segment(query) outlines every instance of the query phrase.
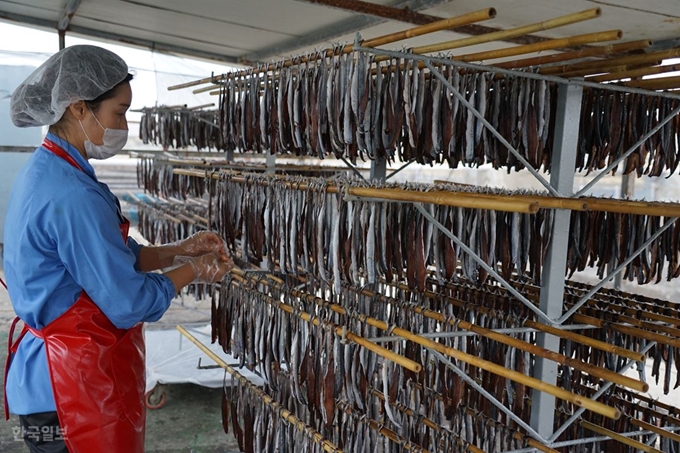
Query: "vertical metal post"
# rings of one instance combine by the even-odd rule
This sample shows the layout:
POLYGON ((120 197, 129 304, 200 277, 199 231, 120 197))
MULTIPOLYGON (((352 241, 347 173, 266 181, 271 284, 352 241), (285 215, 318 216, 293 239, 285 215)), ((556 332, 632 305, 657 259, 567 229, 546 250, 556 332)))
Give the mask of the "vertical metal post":
MULTIPOLYGON (((558 91, 556 124, 551 167, 551 184, 561 196, 572 196, 573 186, 583 87, 574 85, 560 85, 558 91)), ((552 319, 558 318, 563 310, 564 289, 571 210, 555 209, 552 240, 543 266, 540 299, 540 309, 552 319)), ((532 400, 531 427, 544 437, 548 439, 554 430, 555 396, 533 389, 532 400)), ((557 379, 557 364, 549 360, 537 357, 535 362, 534 377, 555 386, 557 379)), ((537 336, 537 345, 544 348, 555 351, 559 351, 559 338, 540 332, 537 336)))
POLYGON ((63 50, 65 47, 65 30, 60 29, 58 30, 59 44, 59 50, 63 50))
POLYGON ((375 181, 379 181, 384 182, 386 179, 386 158, 377 158, 371 161, 370 174, 370 180, 375 181))
POLYGON ((225 156, 227 161, 229 162, 233 162, 234 160, 234 153, 233 149, 232 149, 225 151, 225 156))
POLYGON ((275 172, 276 159, 276 155, 271 153, 272 152, 266 152, 266 169, 265 174, 274 174, 275 172))
MULTIPOLYGON (((622 175, 621 187, 620 196, 622 198, 632 199, 634 194, 634 187, 635 179, 629 175, 622 175)), ((614 282, 615 289, 620 290, 622 286, 623 271, 622 273, 617 274, 615 278, 615 284, 614 282)))

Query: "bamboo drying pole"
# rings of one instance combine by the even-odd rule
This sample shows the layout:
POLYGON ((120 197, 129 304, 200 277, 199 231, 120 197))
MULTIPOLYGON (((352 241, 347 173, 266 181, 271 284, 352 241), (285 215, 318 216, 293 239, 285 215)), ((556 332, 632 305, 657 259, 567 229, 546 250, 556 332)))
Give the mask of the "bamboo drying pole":
MULTIPOLYGON (((158 156, 146 153, 141 153, 132 151, 128 154, 133 158, 137 158, 156 159, 157 163, 167 164, 175 166, 184 166, 205 168, 256 171, 262 171, 269 170, 264 163, 241 163, 219 159, 221 160, 195 159, 184 159, 168 158, 164 156, 158 156)), ((347 166, 308 165, 284 164, 275 166, 273 170, 282 171, 319 172, 340 172, 349 171, 347 166)), ((371 168, 361 167, 353 167, 359 171, 369 171, 371 168)))
MULTIPOLYGON (((646 319, 680 326, 680 318, 676 318, 655 313, 660 307, 645 300, 629 300, 617 295, 609 295, 619 299, 621 303, 616 303, 609 301, 605 294, 599 292, 591 296, 594 298, 587 302, 587 305, 597 309, 600 304, 605 304, 616 312, 623 310, 624 313, 633 316, 640 316, 646 319), (651 307, 641 309, 642 305, 651 307)), ((578 301, 582 295, 591 288, 574 286, 568 288, 569 293, 565 295, 565 300, 571 303, 574 300, 578 301), (574 290, 579 291, 577 295, 574 290)), ((540 288, 527 284, 523 284, 519 289, 525 291, 525 296, 529 299, 537 303, 540 288)), ((675 305, 672 309, 676 311, 680 310, 676 303, 667 301, 666 308, 670 308, 668 304, 675 305)))
POLYGON ((601 8, 593 8, 576 13, 562 16, 552 19, 511 29, 494 32, 467 38, 459 39, 431 45, 416 47, 412 48, 413 53, 421 54, 437 52, 505 39, 555 28, 592 19, 601 16, 601 8))
MULTIPOLYGON (((506 345, 550 360, 563 365, 568 366, 605 380, 642 392, 647 392, 649 388, 648 384, 639 380, 627 377, 607 369, 598 367, 537 346, 507 335, 499 333, 464 320, 453 317, 447 317, 441 313, 427 309, 412 304, 408 309, 428 318, 455 326, 506 345)), ((356 289, 352 287, 350 289, 368 297, 376 297, 389 304, 393 299, 366 289, 356 289)), ((333 311, 340 314, 347 315, 346 310, 341 306, 327 302, 322 299, 314 297, 314 301, 322 305, 327 306, 333 311)), ((360 315, 359 320, 385 331, 387 325, 381 321, 360 315)), ((296 291, 295 296, 310 299, 310 295, 296 291)), ((394 329, 396 333, 400 329, 394 329)), ((431 347, 429 345, 422 346, 431 347)))
MULTIPOLYGON (((493 8, 486 8, 481 10, 450 18, 424 25, 400 32, 394 33, 363 41, 361 45, 365 47, 376 47, 406 39, 474 23, 490 19, 496 16, 496 10, 493 8)), ((169 91, 201 85, 207 83, 214 83, 236 77, 247 75, 253 69, 248 69, 218 76, 205 78, 198 80, 168 87, 169 91)), ((288 67, 315 60, 315 56, 302 56, 298 58, 293 58, 269 65, 264 68, 268 71, 273 71, 281 67, 288 67)), ((336 49, 327 49, 321 53, 322 57, 330 57, 336 54, 336 49)), ((344 54, 353 52, 354 44, 349 44, 343 49, 342 53, 344 54)))
POLYGON ((606 74, 614 72, 622 72, 634 70, 641 68, 647 68, 656 65, 661 64, 661 60, 658 60, 651 63, 643 65, 619 65, 595 67, 586 69, 571 71, 559 74, 560 77, 565 78, 572 78, 589 76, 593 75, 606 74))
MULTIPOLYGON (((623 348, 569 331, 553 327, 530 320, 526 320, 523 327, 533 328, 540 331, 552 334, 556 336, 574 341, 601 350, 639 361, 645 361, 645 355, 623 348)), ((422 295, 434 300, 439 300, 443 299, 450 303, 463 308, 467 303, 451 297, 427 291, 422 295)), ((397 283, 397 287, 401 290, 410 291, 407 285, 397 283)), ((463 325, 461 320, 459 326, 467 330, 463 325)), ((440 321, 444 322, 446 318, 440 321)), ((425 312, 430 310, 422 310, 425 312)))
MULTIPOLYGON (((389 401, 390 405, 408 416, 417 418, 421 416, 415 413, 408 407, 396 401, 389 401)), ((444 428, 425 416, 423 416, 421 422, 420 422, 429 428, 438 431, 444 430, 444 428)), ((369 390, 373 396, 384 402, 385 400, 384 394, 378 390, 372 387, 369 390)), ((472 453, 487 453, 470 443, 468 445, 466 450, 472 453)), ((451 433, 458 441, 462 442, 459 436, 455 433, 451 433)), ((558 453, 556 450, 550 453, 558 453)))
POLYGON ((586 80, 594 82, 605 82, 627 78, 634 78, 648 75, 659 74, 669 72, 680 71, 680 64, 673 64, 675 65, 658 66, 614 73, 611 73, 603 75, 586 77, 586 80))
POLYGON ((631 417, 630 421, 633 425, 642 428, 640 429, 651 431, 662 436, 672 440, 674 442, 680 442, 680 435, 663 429, 654 425, 645 422, 631 417))
POLYGON ((319 433, 301 420, 283 406, 278 403, 257 386, 255 385, 233 368, 197 339, 182 326, 178 324, 176 327, 179 332, 230 374, 242 384, 247 386, 249 390, 258 396, 267 405, 272 407, 273 411, 279 413, 282 419, 292 424, 298 430, 311 435, 315 443, 321 444, 324 450, 329 453, 340 453, 343 451, 325 438, 319 433))
POLYGON ((453 59, 465 62, 481 61, 508 57, 527 54, 537 52, 600 42, 617 40, 623 38, 623 32, 620 30, 613 30, 573 36, 566 38, 557 39, 526 45, 511 47, 489 51, 479 52, 456 56, 452 57, 453 59))
MULTIPOLYGON (((379 329, 384 330, 391 330, 393 334, 426 347, 432 349, 461 361, 535 389, 545 392, 576 405, 587 409, 609 418, 618 419, 621 414, 618 409, 587 399, 555 386, 513 370, 509 370, 504 367, 458 350, 400 328, 388 326, 385 322, 359 314, 359 320, 379 329)), ((347 315, 346 309, 336 304, 332 304, 316 296, 295 290, 289 288, 288 292, 294 297, 305 298, 318 304, 327 306, 336 313, 347 315)), ((273 283, 275 287, 281 288, 279 284, 273 283)))
MULTIPOLYGON (((653 330, 663 331, 675 337, 660 335, 649 331, 601 320, 601 319, 578 313, 574 315, 574 321, 579 323, 591 325, 602 328, 608 327, 625 333, 672 346, 680 345, 680 339, 675 335, 680 332, 679 330, 655 324, 646 323, 637 319, 615 314, 614 321, 624 323, 634 323, 645 328, 653 330)), ((537 289, 528 285, 515 288, 519 290, 537 289)), ((526 297, 536 303, 536 297, 525 293, 526 297)), ((597 302, 588 302, 589 305, 595 305, 597 310, 597 302)), ((622 308, 613 304, 614 309, 618 311, 622 308)), ((574 304, 570 302, 565 304, 566 307, 570 307, 574 304)), ((649 312, 642 311, 642 315, 649 314, 649 312)), ((635 360, 642 361, 633 356, 629 356, 635 360)), ((640 313, 639 307, 634 313, 640 313)), ((649 316, 650 320, 655 317, 649 316)), ((526 327, 530 325, 525 323, 526 327)), ((481 291, 476 289, 474 291, 481 291)))
POLYGON ((609 322, 590 316, 577 313, 573 315, 574 322, 591 325, 602 328, 606 328, 620 332, 629 335, 666 345, 676 347, 680 347, 680 339, 678 339, 633 327, 626 326, 615 322, 609 322))
POLYGON ((566 339, 604 351, 609 352, 633 360, 643 362, 646 360, 646 355, 623 348, 570 331, 557 328, 529 320, 524 322, 524 326, 528 327, 566 339))
POLYGON ((670 203, 621 200, 617 200, 601 199, 588 197, 578 198, 588 204, 588 209, 592 211, 599 211, 640 215, 659 216, 669 218, 680 216, 680 203, 670 203))
MULTIPOLYGON (((410 417, 420 417, 420 415, 416 414, 408 407, 396 401, 389 401, 391 406, 410 417)), ((442 426, 437 424, 427 417, 423 416, 420 422, 429 428, 438 431, 445 430, 442 426)), ((385 401, 385 397, 383 393, 372 387, 368 388, 372 395, 383 402, 385 401)), ((487 453, 470 443, 467 446, 466 451, 473 453, 487 453)), ((461 443, 463 442, 457 434, 452 433, 456 440, 457 440, 461 443)), ((549 453, 558 453, 556 450, 549 453)))
MULTIPOLYGON (((342 327, 335 326, 331 329, 339 336, 345 338, 370 351, 376 354, 416 373, 420 372, 422 368, 420 364, 397 354, 359 336, 350 332, 344 332, 342 327)), ((313 316, 308 313, 297 310, 293 307, 283 303, 265 295, 270 304, 290 314, 298 316, 305 321, 313 324, 321 327, 322 323, 317 317, 313 316)), ((246 279, 245 272, 238 268, 233 268, 232 273, 235 281, 232 281, 232 285, 238 286, 237 281, 243 283, 246 279)))
MULTIPOLYGON (((616 354, 623 357, 638 361, 642 361, 646 360, 645 354, 623 348, 582 335, 569 331, 553 327, 530 320, 526 320, 522 326, 531 328, 580 343, 600 350, 616 354)), ((427 291, 422 294, 430 299, 437 300, 442 299, 456 306, 464 308, 468 303, 448 296, 427 291)), ((406 284, 396 284, 397 288, 404 291, 411 291, 406 284)), ((488 312, 489 310, 483 307, 478 307, 488 312)), ((474 291, 481 291, 478 288, 474 291)))
MULTIPOLYGON (((629 214, 668 217, 680 217, 680 203, 652 202, 629 200, 624 200, 604 199, 589 197, 569 198, 565 198, 537 195, 497 195, 477 193, 457 192, 466 194, 473 198, 497 200, 501 198, 531 202, 536 203, 539 208, 562 209, 568 209, 578 211, 582 211, 586 210, 629 214)), ((434 184, 450 184, 450 181, 435 180, 434 184)))
MULTIPOLYGON (((363 415, 359 419, 360 422, 365 423, 373 430, 397 444, 403 449, 410 451, 414 451, 418 453, 429 453, 428 451, 404 438, 398 434, 384 426, 384 424, 378 422, 362 414, 363 415)), ((337 401, 337 409, 343 411, 347 414, 351 414, 354 413, 354 409, 345 401, 337 401)))
MULTIPOLYGON (((588 203, 579 199, 566 198, 538 195, 534 196, 526 195, 510 195, 514 199, 526 200, 528 201, 537 203, 539 208, 560 209, 568 209, 576 211, 584 211, 588 210, 588 203)), ((460 191, 476 198, 496 198, 491 194, 468 192, 460 191)), ((453 184, 457 186, 474 187, 478 187, 471 185, 453 183, 449 181, 439 180, 434 180, 433 184, 453 184)))
MULTIPOLYGON (((429 192, 423 192, 412 190, 385 188, 340 187, 329 185, 325 188, 327 193, 338 193, 341 189, 348 195, 367 198, 372 198, 390 201, 415 202, 469 208, 516 212, 531 214, 536 213, 538 209, 537 204, 524 201, 516 201, 504 199, 500 197, 496 200, 490 200, 467 197, 460 193, 435 191, 429 192)), ((204 178, 221 179, 219 173, 214 172, 208 176, 204 171, 195 170, 173 169, 174 174, 204 178)), ((299 190, 307 190, 308 186, 306 183, 297 183, 281 182, 288 187, 299 190)), ((238 176, 232 176, 231 181, 246 183, 246 177, 238 176)), ((262 185, 268 185, 267 180, 262 180, 262 185)))
POLYGON ((537 66, 595 56, 609 56, 615 54, 640 50, 650 47, 653 41, 645 40, 641 40, 617 44, 594 47, 576 51, 560 53, 549 55, 530 58, 499 63, 492 65, 494 66, 506 69, 512 69, 533 66, 537 66))
POLYGON ((649 453, 664 453, 657 449, 640 442, 628 438, 608 429, 604 428, 582 420, 580 423, 582 427, 598 434, 606 436, 612 439, 629 446, 636 450, 640 450, 649 453))
POLYGON ((639 55, 632 55, 621 57, 602 60, 592 61, 555 66, 545 67, 539 68, 539 73, 547 75, 561 75, 566 73, 588 69, 595 69, 620 65, 651 64, 666 59, 680 57, 680 48, 647 53, 639 55))
POLYGON ((669 77, 656 78, 643 80, 634 80, 622 83, 624 86, 647 89, 654 90, 663 90, 679 88, 680 86, 680 76, 673 76, 669 77))

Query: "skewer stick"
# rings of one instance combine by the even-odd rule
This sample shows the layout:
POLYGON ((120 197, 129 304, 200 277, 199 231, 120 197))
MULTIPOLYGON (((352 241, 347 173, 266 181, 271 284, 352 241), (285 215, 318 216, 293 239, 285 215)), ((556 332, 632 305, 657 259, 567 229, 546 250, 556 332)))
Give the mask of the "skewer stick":
POLYGON ((630 439, 610 430, 582 420, 580 423, 582 427, 591 431, 611 438, 619 442, 634 448, 636 450, 641 450, 648 453, 664 453, 657 449, 640 442, 630 439))
POLYGON ((311 434, 314 442, 322 445, 324 450, 329 453, 341 452, 336 445, 326 439, 319 433, 301 420, 283 406, 278 403, 258 387, 251 382, 228 364, 186 330, 182 325, 176 325, 177 330, 200 349, 220 366, 236 379, 243 385, 247 386, 251 392, 259 397, 266 405, 271 406, 274 412, 278 412, 285 421, 292 423, 295 428, 307 434, 311 434))
MULTIPOLYGON (((496 16, 496 11, 493 7, 450 18, 413 28, 405 31, 394 33, 363 41, 361 46, 368 47, 376 47, 406 39, 456 27, 470 24, 486 20, 496 16)), ((213 83, 235 77, 239 77, 247 74, 253 70, 249 69, 211 77, 205 78, 168 87, 169 91, 201 85, 207 83, 213 83)), ((265 69, 270 72, 281 67, 288 67, 309 61, 316 60, 316 56, 304 57, 288 59, 278 63, 268 65, 265 69)), ((336 51, 335 49, 328 49, 320 55, 324 57, 330 57, 334 55, 336 51)), ((342 52, 344 54, 353 52, 354 44, 348 44, 342 52)))
POLYGON ((465 47, 488 42, 497 41, 559 27, 592 19, 601 16, 601 8, 593 8, 576 13, 562 16, 552 19, 511 29, 494 32, 472 37, 459 39, 426 46, 415 47, 412 49, 413 53, 422 54, 431 53, 458 48, 465 47))
POLYGON ((465 62, 482 61, 526 54, 543 51, 588 44, 597 42, 610 41, 621 39, 623 35, 622 30, 613 30, 608 31, 578 35, 566 38, 557 39, 526 45, 511 47, 489 51, 472 53, 453 57, 453 59, 465 62))
POLYGON ((500 63, 493 65, 501 68, 510 69, 532 66, 537 66, 595 56, 607 56, 619 53, 641 50, 650 47, 653 43, 648 40, 641 40, 618 44, 613 44, 585 49, 576 51, 560 53, 500 63))

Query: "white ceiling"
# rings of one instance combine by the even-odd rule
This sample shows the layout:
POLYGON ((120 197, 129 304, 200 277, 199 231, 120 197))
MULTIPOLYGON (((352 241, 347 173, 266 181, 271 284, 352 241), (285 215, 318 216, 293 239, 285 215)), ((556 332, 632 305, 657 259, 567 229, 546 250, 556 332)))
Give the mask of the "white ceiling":
MULTIPOLYGON (((410 24, 376 18, 294 0, 0 0, 0 18, 44 28, 56 29, 68 6, 76 5, 77 9, 70 23, 69 33, 113 40, 177 54, 218 59, 233 63, 256 56, 262 61, 269 61, 301 52, 328 47, 331 42, 352 42, 355 34, 346 30, 361 28, 364 39, 414 27, 410 24)), ((602 8, 602 16, 596 19, 542 32, 536 35, 547 38, 555 38, 620 28, 624 33, 623 41, 650 39, 668 46, 680 46, 675 40, 680 38, 680 2, 673 0, 640 1, 636 0, 497 0, 486 2, 475 0, 371 0, 382 5, 439 5, 418 11, 443 18, 450 17, 492 6, 497 10, 497 17, 479 24, 504 29, 537 22, 595 7, 602 8)), ((466 35, 449 32, 439 32, 388 47, 414 46, 460 38, 466 35)), ((513 44, 496 42, 464 49, 460 54, 509 46, 513 44)))

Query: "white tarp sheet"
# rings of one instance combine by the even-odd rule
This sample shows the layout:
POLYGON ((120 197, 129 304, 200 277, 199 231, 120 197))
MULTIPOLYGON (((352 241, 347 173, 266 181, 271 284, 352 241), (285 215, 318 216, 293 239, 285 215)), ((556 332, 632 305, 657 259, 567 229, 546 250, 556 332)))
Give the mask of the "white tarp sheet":
MULTIPOLYGON (((174 328, 163 329, 145 328, 146 350, 146 392, 150 391, 159 383, 163 384, 192 383, 211 388, 218 388, 223 385, 225 372, 222 368, 198 369, 199 357, 203 366, 216 365, 213 360, 204 353, 195 345, 174 328)), ((209 324, 202 326, 184 326, 188 331, 230 365, 237 364, 238 360, 224 352, 219 344, 211 344, 211 328, 209 324)), ((260 387, 264 381, 246 368, 240 369, 235 367, 244 376, 260 387)), ((227 387, 232 383, 229 375, 226 380, 227 387)))

